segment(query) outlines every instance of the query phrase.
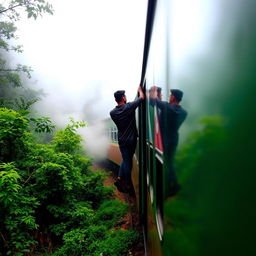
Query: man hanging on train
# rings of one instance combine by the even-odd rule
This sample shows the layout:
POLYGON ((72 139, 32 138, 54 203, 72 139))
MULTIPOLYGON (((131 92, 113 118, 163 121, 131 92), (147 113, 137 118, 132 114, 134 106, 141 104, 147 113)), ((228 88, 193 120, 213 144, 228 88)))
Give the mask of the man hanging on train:
POLYGON ((132 102, 127 102, 124 90, 119 90, 114 93, 115 101, 117 102, 117 106, 110 112, 110 116, 116 125, 118 130, 118 142, 122 157, 122 162, 119 169, 118 177, 114 184, 120 192, 128 193, 134 197, 135 195, 133 186, 131 176, 133 157, 136 147, 138 134, 136 125, 135 116, 135 112, 136 108, 140 105, 144 98, 144 94, 140 86, 138 89, 139 95, 138 99, 132 102))
POLYGON ((159 97, 159 87, 153 86, 150 90, 150 94, 149 94, 151 105, 153 101, 161 111, 159 118, 161 135, 164 151, 164 164, 168 169, 166 173, 165 180, 166 178, 164 193, 166 197, 173 196, 180 190, 180 184, 178 183, 173 161, 174 161, 174 158, 179 139, 179 135, 178 131, 187 116, 187 112, 180 104, 183 96, 183 92, 178 89, 171 89, 170 91, 169 102, 161 101, 159 97))

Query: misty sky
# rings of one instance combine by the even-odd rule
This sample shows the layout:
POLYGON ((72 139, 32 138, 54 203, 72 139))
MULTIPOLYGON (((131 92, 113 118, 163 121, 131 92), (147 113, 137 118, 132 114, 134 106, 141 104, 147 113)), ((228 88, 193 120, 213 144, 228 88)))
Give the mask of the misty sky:
MULTIPOLYGON (((72 116, 76 119, 83 120, 90 122, 109 117, 109 112, 115 105, 113 94, 117 89, 125 89, 129 101, 133 100, 136 95, 136 91, 140 81, 145 29, 147 5, 147 0, 75 0, 71 1, 63 0, 51 0, 55 11, 53 16, 46 15, 36 20, 23 18, 19 25, 19 39, 24 48, 24 52, 18 60, 22 63, 31 66, 34 70, 31 82, 33 88, 42 89, 48 94, 41 102, 37 103, 37 108, 41 113, 52 117, 54 121, 60 124, 65 123, 68 117, 72 116)), ((172 66, 172 85, 179 88, 176 77, 184 73, 185 67, 183 61, 199 51, 203 52, 207 44, 210 24, 214 16, 214 6, 203 0, 197 0, 190 4, 185 0, 172 1, 172 5, 169 23, 171 24, 172 66)))
MULTIPOLYGON (((47 95, 39 102, 35 104, 40 115, 49 116, 59 125, 67 124, 69 116, 77 120, 85 120, 89 125, 84 132, 85 139, 94 149, 93 155, 99 152, 104 140, 101 132, 105 130, 101 125, 92 127, 92 123, 109 117, 109 112, 116 104, 112 93, 119 89, 125 89, 128 101, 132 101, 136 95, 136 91, 140 81, 144 42, 147 5, 147 0, 74 0, 70 1, 64 0, 49 0, 53 5, 55 11, 53 16, 46 15, 36 20, 24 18, 18 25, 19 43, 24 45, 24 53, 17 58, 18 62, 31 66, 34 70, 30 83, 33 88, 38 89, 42 88, 47 95)), ((217 20, 215 4, 204 0, 196 0, 190 3, 185 0, 172 1, 172 8, 167 21, 170 25, 171 62, 172 74, 172 86, 180 89, 180 77, 187 77, 190 82, 189 71, 192 67, 189 60, 208 51, 211 34, 217 20)), ((188 82, 188 86, 182 83, 182 87, 188 96, 193 89, 188 82)), ((161 37, 155 46, 155 48, 161 47, 161 37)), ((163 8, 161 13, 166 12, 160 1, 159 8, 163 8)), ((189 96, 184 101, 185 106, 189 106, 188 102, 189 96)), ((163 95, 166 100, 168 95, 163 95)))
POLYGON ((37 103, 37 107, 41 113, 52 116, 55 121, 61 123, 71 115, 76 119, 82 119, 90 121, 109 117, 109 112, 115 105, 113 92, 119 89, 125 89, 129 101, 134 99, 140 80, 144 39, 147 4, 147 0, 74 0, 70 1, 64 0, 51 0, 55 11, 53 16, 45 15, 35 21, 31 19, 23 19, 18 25, 19 42, 24 45, 24 51, 20 57, 23 64, 31 66, 34 70, 31 82, 36 89, 42 88, 48 95, 41 102, 37 103), (37 81, 36 85, 32 81, 37 81))

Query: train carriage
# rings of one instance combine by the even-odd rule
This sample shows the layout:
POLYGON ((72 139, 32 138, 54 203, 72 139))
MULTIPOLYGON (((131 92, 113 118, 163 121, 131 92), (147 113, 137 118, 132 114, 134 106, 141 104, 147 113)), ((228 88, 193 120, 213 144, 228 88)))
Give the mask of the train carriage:
MULTIPOLYGON (((224 0, 194 1, 186 1, 164 0, 149 0, 142 71, 140 83, 147 97, 136 113, 139 135, 132 173, 132 178, 136 193, 136 198, 144 230, 146 245, 146 255, 158 256, 165 255, 169 256, 256 255, 255 238, 255 218, 256 214, 255 199, 255 182, 256 174, 254 170, 255 116, 254 96, 255 90, 255 49, 256 35, 254 27, 256 23, 255 8, 255 1, 224 0), (162 88, 163 97, 162 101, 169 102, 170 89, 177 88, 185 92, 181 104, 189 114, 179 130, 179 139, 175 155, 169 160, 165 141, 171 138, 171 133, 166 138, 162 133, 163 121, 168 128, 166 113, 150 101, 150 90, 152 86, 158 86, 162 88), (166 192, 170 184, 170 168, 174 168, 181 189, 171 195, 166 192)), ((118 145, 113 143, 111 152, 118 152, 118 145)), ((120 164, 121 158, 114 160, 110 154, 110 159, 120 164)), ((117 131, 112 129, 113 135, 117 131)))

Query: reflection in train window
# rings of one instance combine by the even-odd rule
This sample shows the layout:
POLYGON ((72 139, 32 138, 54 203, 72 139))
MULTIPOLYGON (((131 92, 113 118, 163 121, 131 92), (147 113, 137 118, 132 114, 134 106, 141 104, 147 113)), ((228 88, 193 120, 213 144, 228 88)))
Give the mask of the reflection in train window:
POLYGON ((147 181, 149 189, 150 196, 151 202, 153 205, 154 195, 154 168, 153 147, 148 142, 147 144, 147 162, 148 166, 147 181))
POLYGON ((146 159, 147 173, 146 172, 147 184, 149 187, 149 171, 147 170, 149 170, 148 166, 150 165, 149 158, 150 160, 149 156, 150 158, 149 153, 149 143, 147 143, 146 152, 146 157, 145 155, 146 159))
POLYGON ((156 176, 155 174, 156 180, 156 219, 159 237, 160 237, 160 240, 162 240, 163 232, 163 163, 162 156, 158 154, 156 154, 156 176))

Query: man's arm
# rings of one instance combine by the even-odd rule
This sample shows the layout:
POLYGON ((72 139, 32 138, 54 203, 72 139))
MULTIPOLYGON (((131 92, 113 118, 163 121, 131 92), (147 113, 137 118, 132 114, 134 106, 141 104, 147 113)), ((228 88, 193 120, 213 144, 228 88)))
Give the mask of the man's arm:
POLYGON ((140 104, 144 99, 145 97, 141 87, 139 87, 138 90, 139 95, 138 99, 135 100, 135 101, 127 103, 126 106, 131 110, 135 110, 140 104))
POLYGON ((139 98, 143 100, 145 97, 144 93, 143 92, 141 87, 139 86, 138 88, 139 98))
POLYGON ((156 86, 152 86, 149 90, 149 101, 150 105, 154 106, 156 104, 157 92, 157 88, 156 86))
POLYGON ((149 91, 149 98, 155 100, 157 97, 157 87, 156 86, 152 86, 149 91))
POLYGON ((166 107, 168 103, 164 101, 162 101, 157 98, 155 100, 157 107, 159 107, 162 111, 165 107, 166 109, 166 107))
POLYGON ((157 86, 152 86, 149 91, 149 101, 152 106, 154 106, 156 103, 158 108, 159 107, 160 109, 164 109, 168 103, 160 100, 159 98, 158 100, 157 93, 157 86))

